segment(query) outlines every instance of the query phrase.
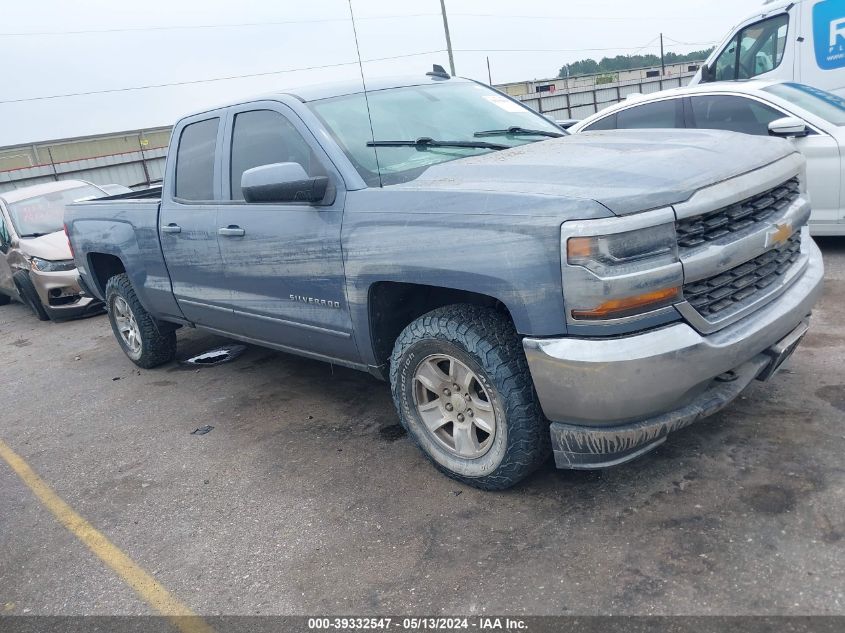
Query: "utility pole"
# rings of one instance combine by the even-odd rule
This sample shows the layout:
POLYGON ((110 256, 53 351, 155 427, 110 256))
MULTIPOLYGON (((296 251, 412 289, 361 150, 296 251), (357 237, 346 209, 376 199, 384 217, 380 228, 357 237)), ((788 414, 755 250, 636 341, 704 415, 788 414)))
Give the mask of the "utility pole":
POLYGON ((660 33, 660 46, 661 68, 661 77, 665 76, 665 71, 664 52, 663 35, 664 34, 660 33))
POLYGON ((446 10, 445 4, 445 0, 440 0, 443 21, 446 41, 449 61, 451 76, 456 76, 452 47, 446 10))
POLYGON ((492 82, 492 77, 491 73, 489 56, 486 57, 486 58, 488 74, 488 83, 491 87, 493 85, 492 82))

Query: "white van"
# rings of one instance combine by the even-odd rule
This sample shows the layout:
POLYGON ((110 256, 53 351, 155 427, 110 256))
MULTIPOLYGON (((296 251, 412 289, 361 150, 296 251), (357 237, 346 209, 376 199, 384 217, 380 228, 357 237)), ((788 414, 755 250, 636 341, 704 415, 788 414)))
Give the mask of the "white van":
POLYGON ((845 96, 845 0, 766 0, 762 13, 755 14, 734 28, 724 42, 717 47, 692 80, 691 85, 708 82, 739 80, 754 78, 799 82, 845 96))

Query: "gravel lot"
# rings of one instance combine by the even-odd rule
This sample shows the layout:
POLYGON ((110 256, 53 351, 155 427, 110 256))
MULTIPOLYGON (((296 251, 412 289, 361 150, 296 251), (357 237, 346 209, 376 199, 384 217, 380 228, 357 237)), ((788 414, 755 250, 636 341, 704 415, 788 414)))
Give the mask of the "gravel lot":
MULTIPOLYGON (((232 363, 198 369, 177 364, 151 371, 139 371, 119 352, 105 316, 67 323, 40 323, 18 304, 0 308, 0 381, 4 410, 0 419, 0 439, 19 454, 67 503, 196 613, 208 614, 475 614, 845 614, 845 239, 822 241, 827 268, 826 290, 807 338, 783 371, 768 385, 757 384, 721 415, 672 435, 664 446, 636 462, 604 472, 558 472, 551 466, 507 493, 484 493, 455 483, 436 472, 401 433, 386 385, 364 374, 253 347, 232 363), (206 424, 215 428, 206 435, 190 434, 206 424)), ((146 614, 153 610, 59 523, 6 464, 0 461, 0 611, 7 614, 146 614)), ((180 359, 210 348, 223 340, 196 331, 181 331, 180 359)))

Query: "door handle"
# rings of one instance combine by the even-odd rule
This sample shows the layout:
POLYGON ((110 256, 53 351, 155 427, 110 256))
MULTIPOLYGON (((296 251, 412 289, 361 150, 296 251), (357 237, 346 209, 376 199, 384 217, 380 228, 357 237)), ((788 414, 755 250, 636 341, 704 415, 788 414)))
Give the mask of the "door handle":
POLYGON ((173 223, 169 223, 171 224, 161 226, 161 232, 163 233, 174 234, 181 233, 181 227, 173 223))
POLYGON ((236 225, 230 225, 227 227, 222 227, 218 229, 218 235, 229 237, 241 237, 245 235, 245 230, 236 225))

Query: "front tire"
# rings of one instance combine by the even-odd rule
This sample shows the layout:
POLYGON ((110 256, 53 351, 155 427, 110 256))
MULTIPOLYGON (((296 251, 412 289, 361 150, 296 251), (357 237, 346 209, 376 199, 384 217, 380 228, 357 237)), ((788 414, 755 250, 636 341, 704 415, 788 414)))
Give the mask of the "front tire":
POLYGON ((438 469, 458 481, 486 490, 501 490, 511 487, 531 474, 548 458, 550 451, 549 426, 539 407, 520 339, 509 319, 494 310, 470 305, 454 305, 436 309, 413 322, 398 336, 391 359, 390 378, 394 401, 402 423, 411 437, 438 469))
POLYGON ((110 278, 105 289, 107 310, 114 335, 126 355, 134 363, 141 368, 150 369, 169 362, 175 358, 176 350, 176 331, 161 332, 152 316, 142 306, 126 274, 120 274, 110 278))
POLYGON ((14 275, 14 280, 23 303, 29 307, 40 321, 48 321, 50 318, 29 276, 29 273, 25 271, 20 271, 14 275))

